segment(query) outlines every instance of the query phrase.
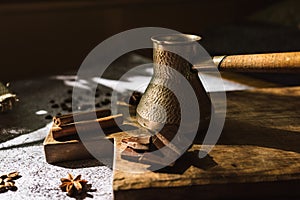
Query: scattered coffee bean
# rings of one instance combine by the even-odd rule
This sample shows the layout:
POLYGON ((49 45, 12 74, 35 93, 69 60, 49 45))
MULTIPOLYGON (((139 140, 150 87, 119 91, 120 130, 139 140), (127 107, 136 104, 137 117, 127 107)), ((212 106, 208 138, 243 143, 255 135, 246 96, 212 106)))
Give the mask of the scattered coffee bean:
POLYGON ((47 115, 46 117, 45 115, 45 119, 49 119, 47 120, 52 119, 52 116, 51 115, 47 115))
POLYGON ((53 108, 59 108, 59 105, 58 104, 54 104, 50 107, 53 108))
POLYGON ((4 192, 8 191, 5 185, 0 185, 0 193, 4 193, 4 192))
POLYGON ((112 102, 108 99, 106 99, 102 101, 101 102, 102 105, 107 105, 111 103, 112 102))
POLYGON ((15 186, 14 185, 14 183, 9 181, 8 181, 3 184, 9 189, 9 187, 15 186))
POLYGON ((62 109, 62 110, 66 111, 70 108, 64 103, 61 103, 60 106, 62 109))
POLYGON ((95 107, 100 108, 101 106, 101 104, 100 103, 96 103, 95 106, 95 107))
POLYGON ((1 175, 0 177, 2 180, 8 177, 6 176, 8 175, 1 175))
POLYGON ((18 188, 14 185, 12 187, 11 185, 8 189, 12 191, 17 191, 18 188))
POLYGON ((17 179, 21 177, 19 174, 19 172, 14 171, 16 172, 12 172, 8 174, 7 173, 7 177, 13 179, 17 179))
POLYGON ((72 94, 73 90, 71 89, 67 90, 68 95, 69 94, 72 94))
POLYGON ((13 179, 10 177, 5 178, 3 181, 6 182, 13 182, 13 179))
POLYGON ((68 98, 67 98, 63 101, 66 103, 71 103, 72 102, 72 98, 70 97, 68 98))

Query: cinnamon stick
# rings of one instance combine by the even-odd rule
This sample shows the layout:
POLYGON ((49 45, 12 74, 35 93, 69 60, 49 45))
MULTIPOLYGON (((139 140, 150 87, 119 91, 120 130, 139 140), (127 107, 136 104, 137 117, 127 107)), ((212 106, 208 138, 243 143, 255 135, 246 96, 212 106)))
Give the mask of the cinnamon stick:
POLYGON ((94 120, 85 121, 74 123, 64 125, 60 126, 56 126, 52 127, 52 130, 53 138, 56 139, 77 134, 77 131, 84 132, 96 131, 99 130, 99 125, 100 125, 102 129, 107 129, 115 127, 118 127, 118 124, 122 124, 123 122, 123 117, 122 113, 117 115, 109 116, 108 117, 104 117, 94 120))
POLYGON ((95 113, 98 120, 98 118, 101 118, 106 117, 111 115, 111 110, 107 109, 100 109, 102 110, 98 110, 86 112, 76 113, 63 115, 58 117, 59 116, 54 117, 53 120, 53 124, 56 126, 62 126, 70 123, 74 123, 74 116, 75 116, 81 120, 79 121, 84 121, 91 120, 95 117, 95 113))

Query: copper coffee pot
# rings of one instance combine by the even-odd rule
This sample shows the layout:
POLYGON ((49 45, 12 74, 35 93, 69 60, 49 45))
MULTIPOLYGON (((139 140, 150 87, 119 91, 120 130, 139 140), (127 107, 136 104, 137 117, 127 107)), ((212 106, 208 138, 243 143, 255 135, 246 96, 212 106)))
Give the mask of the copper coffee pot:
MULTIPOLYGON (((198 42, 201 38, 195 35, 181 34, 174 34, 172 35, 160 35, 152 37, 153 45, 153 50, 154 74, 148 86, 137 107, 137 121, 143 126, 151 130, 159 130, 163 127, 179 127, 181 119, 181 109, 177 97, 169 88, 170 86, 177 87, 180 83, 174 74, 174 70, 182 75, 189 83, 192 87, 197 97, 199 109, 192 112, 200 112, 200 128, 206 128, 207 124, 206 122, 209 118, 212 111, 210 99, 205 90, 198 76, 198 70, 215 70, 237 72, 278 72, 282 73, 291 72, 300 72, 300 52, 272 53, 262 54, 242 55, 216 56, 212 58, 208 58, 203 49, 199 48, 198 42), (210 59, 215 64, 204 64, 210 59)), ((185 101, 190 101, 187 95, 185 101)), ((184 92, 184 88, 183 90, 178 92, 184 92)))

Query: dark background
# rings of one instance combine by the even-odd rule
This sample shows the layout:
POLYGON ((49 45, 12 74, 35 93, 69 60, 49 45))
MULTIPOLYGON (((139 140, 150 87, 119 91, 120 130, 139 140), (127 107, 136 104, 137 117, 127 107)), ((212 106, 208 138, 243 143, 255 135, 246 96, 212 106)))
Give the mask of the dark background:
POLYGON ((290 51, 300 50, 300 18, 299 13, 300 5, 298 0, 209 0, 112 0, 73 0, 65 1, 35 0, 0 1, 0 78, 2 82, 60 73, 78 68, 85 57, 96 45, 110 36, 129 29, 146 26, 152 26, 170 28, 181 32, 201 35, 204 39, 201 43, 211 55, 267 52, 290 51))

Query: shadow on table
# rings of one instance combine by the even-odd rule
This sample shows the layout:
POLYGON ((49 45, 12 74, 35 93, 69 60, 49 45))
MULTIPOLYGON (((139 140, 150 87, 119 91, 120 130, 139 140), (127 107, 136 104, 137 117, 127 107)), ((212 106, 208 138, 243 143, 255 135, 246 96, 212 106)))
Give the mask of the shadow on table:
MULTIPOLYGON (((231 92, 227 92, 227 103, 226 120, 220 137, 217 144, 224 145, 252 145, 262 147, 272 148, 287 151, 291 151, 300 153, 300 145, 299 147, 300 135, 299 100, 299 87, 287 87, 285 88, 259 89, 251 91, 231 92)), ((200 133, 200 138, 195 142, 198 144, 202 144, 203 136, 207 133, 200 133)), ((211 145, 216 142, 211 141, 211 145)))
POLYGON ((252 145, 257 146, 277 149, 287 151, 291 151, 295 152, 300 153, 300 148, 299 144, 300 138, 300 132, 296 131, 290 131, 273 128, 264 127, 260 126, 255 126, 249 123, 235 120, 227 120, 222 134, 217 144, 230 145, 252 145))
POLYGON ((205 170, 207 170, 217 165, 217 163, 212 159, 214 158, 208 155, 205 157, 200 159, 198 155, 199 155, 199 151, 197 149, 196 151, 192 151, 184 153, 174 164, 174 166, 168 166, 157 171, 155 171, 160 173, 177 174, 183 174, 189 167, 193 166, 200 169, 205 170))

